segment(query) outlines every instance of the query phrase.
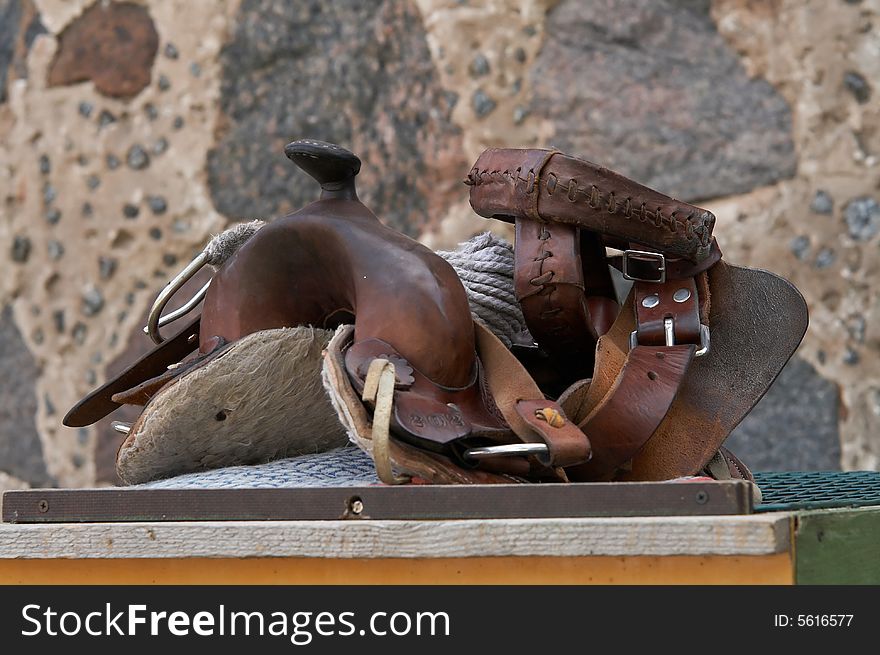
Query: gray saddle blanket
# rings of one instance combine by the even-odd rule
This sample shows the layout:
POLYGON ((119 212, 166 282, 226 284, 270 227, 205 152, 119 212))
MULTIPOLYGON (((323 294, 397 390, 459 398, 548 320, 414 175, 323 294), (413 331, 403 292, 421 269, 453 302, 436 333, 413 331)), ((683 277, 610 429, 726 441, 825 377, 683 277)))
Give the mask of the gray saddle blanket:
POLYGON ((370 457, 356 447, 346 447, 325 452, 275 460, 264 464, 235 466, 181 475, 170 478, 128 487, 138 489, 174 489, 271 488, 361 486, 379 484, 374 465, 370 457))

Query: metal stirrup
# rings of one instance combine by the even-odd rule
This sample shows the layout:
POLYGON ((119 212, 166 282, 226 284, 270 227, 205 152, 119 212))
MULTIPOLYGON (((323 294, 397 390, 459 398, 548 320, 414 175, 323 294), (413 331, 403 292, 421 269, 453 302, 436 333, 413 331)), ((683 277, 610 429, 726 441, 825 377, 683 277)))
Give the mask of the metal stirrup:
POLYGON ((142 330, 150 336, 154 343, 161 344, 164 340, 159 331, 160 328, 184 316, 197 306, 204 298, 210 285, 210 281, 206 284, 183 306, 165 316, 161 316, 162 311, 175 293, 201 269, 209 261, 209 255, 207 251, 203 251, 165 286, 159 294, 151 307, 147 325, 142 330))

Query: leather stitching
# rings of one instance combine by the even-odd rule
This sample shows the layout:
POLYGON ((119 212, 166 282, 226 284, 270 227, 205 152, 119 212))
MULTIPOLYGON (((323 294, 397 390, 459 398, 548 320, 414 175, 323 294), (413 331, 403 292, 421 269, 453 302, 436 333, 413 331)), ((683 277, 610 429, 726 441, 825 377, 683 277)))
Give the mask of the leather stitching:
MULTIPOLYGON (((581 198, 586 201, 590 208, 613 215, 619 215, 629 219, 635 218, 644 223, 651 223, 659 229, 665 227, 674 233, 682 233, 688 241, 697 239, 702 246, 708 246, 710 239, 710 230, 712 222, 711 213, 704 211, 689 210, 684 218, 680 218, 676 215, 682 210, 674 210, 668 215, 663 215, 661 206, 651 210, 646 203, 627 196, 621 204, 612 189, 606 193, 594 184, 588 187, 580 187, 575 179, 570 179, 565 197, 574 204, 581 198)), ((523 184, 525 193, 531 195, 537 186, 545 189, 551 196, 559 185, 556 173, 549 172, 542 178, 537 177, 533 169, 529 170, 526 177, 521 176, 522 170, 490 171, 473 168, 465 180, 465 184, 472 186, 481 186, 487 184, 504 184, 512 182, 515 188, 518 184, 523 184)))

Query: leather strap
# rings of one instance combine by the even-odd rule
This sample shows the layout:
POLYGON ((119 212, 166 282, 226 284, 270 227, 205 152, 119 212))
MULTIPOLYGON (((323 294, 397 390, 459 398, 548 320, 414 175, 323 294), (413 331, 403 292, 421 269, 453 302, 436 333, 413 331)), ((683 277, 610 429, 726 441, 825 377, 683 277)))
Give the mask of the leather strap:
POLYGON ((591 365, 596 337, 585 297, 583 271, 580 253, 579 230, 572 225, 548 224, 520 217, 516 222, 516 240, 514 273, 515 293, 520 303, 526 323, 532 336, 547 352, 591 365))
POLYGON ((470 201, 475 212, 484 217, 510 221, 522 217, 570 224, 614 238, 646 245, 666 254, 699 263, 710 255, 714 216, 706 210, 671 198, 593 163, 549 150, 523 149, 488 149, 479 157, 465 182, 471 186, 470 201))
MULTIPOLYGON (((665 257, 664 263, 666 280, 676 280, 694 277, 714 266, 722 257, 722 253, 714 236, 711 241, 709 255, 698 264, 679 258, 665 257)), ((607 258, 607 264, 624 272, 623 255, 615 255, 607 258)), ((624 250, 629 249, 629 244, 614 244, 610 240, 606 240, 606 245, 624 250)))
POLYGON ((681 385, 696 350, 694 344, 668 347, 638 346, 630 351, 625 364, 615 383, 600 402, 579 425, 594 447, 592 461, 566 471, 571 480, 606 480, 612 478, 617 469, 633 458, 648 442, 667 413, 681 385))
POLYGON ((179 362, 197 348, 201 317, 199 315, 175 335, 154 348, 124 371, 85 397, 72 408, 63 419, 63 425, 70 427, 85 427, 103 418, 122 405, 112 400, 113 395, 133 388, 145 381, 165 373, 169 365, 179 362))
POLYGON ((636 342, 641 345, 699 344, 701 327, 697 288, 694 278, 683 280, 672 280, 663 284, 635 283, 634 288, 634 305, 637 323, 636 332, 636 342), (670 329, 671 343, 667 342, 666 327, 671 320, 670 329))
POLYGON ((528 373, 510 351, 487 329, 475 322, 475 335, 480 357, 484 367, 486 383, 495 403, 511 428, 523 442, 543 442, 547 444, 550 454, 549 466, 560 467, 578 464, 589 460, 591 453, 591 442, 576 425, 566 419, 562 409, 557 403, 544 399, 543 394, 528 373), (548 421, 537 418, 535 411, 545 409, 559 414, 563 421, 554 425, 548 421))

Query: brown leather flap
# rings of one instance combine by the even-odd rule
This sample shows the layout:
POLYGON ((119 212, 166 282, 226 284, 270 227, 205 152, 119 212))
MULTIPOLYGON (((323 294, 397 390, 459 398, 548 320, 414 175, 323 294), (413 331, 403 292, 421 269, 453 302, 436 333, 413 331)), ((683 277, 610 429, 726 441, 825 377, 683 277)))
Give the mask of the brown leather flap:
POLYGON ((715 217, 711 212, 671 198, 591 162, 548 150, 526 149, 489 149, 480 156, 465 181, 471 186, 470 201, 475 212, 483 217, 507 220, 524 217, 572 224, 610 237, 643 244, 667 254, 698 263, 709 256, 715 217))

